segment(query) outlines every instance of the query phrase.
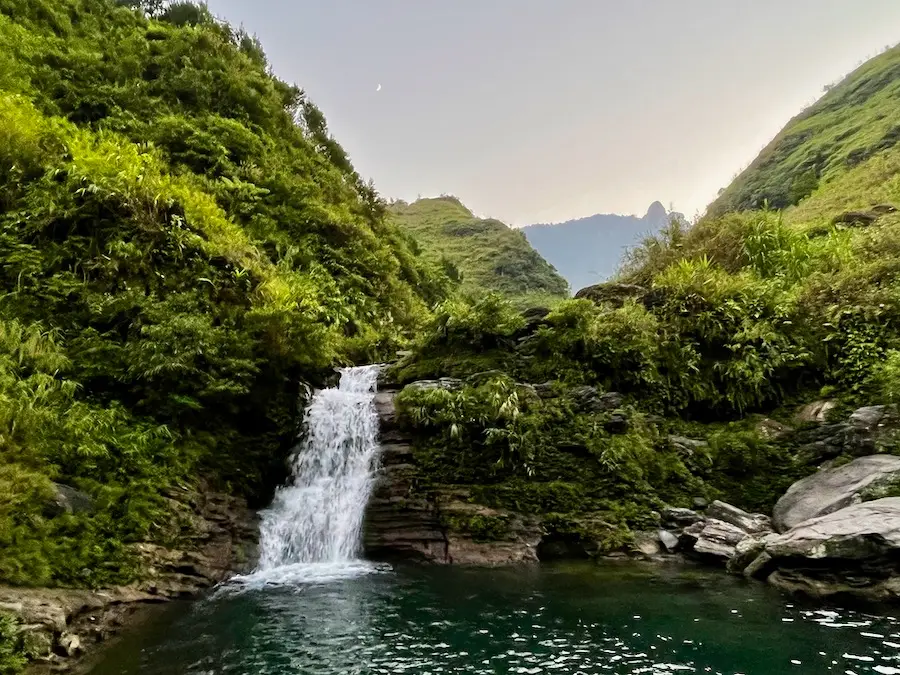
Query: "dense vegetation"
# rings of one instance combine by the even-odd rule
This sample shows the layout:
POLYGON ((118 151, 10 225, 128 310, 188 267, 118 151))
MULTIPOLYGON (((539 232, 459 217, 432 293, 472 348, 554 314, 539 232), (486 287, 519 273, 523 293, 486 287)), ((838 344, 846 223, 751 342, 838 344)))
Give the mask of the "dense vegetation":
POLYGON ((554 304, 568 293, 567 283, 531 246, 521 231, 515 230, 496 220, 476 218, 456 197, 445 196, 431 199, 420 199, 412 203, 396 202, 390 206, 389 213, 392 220, 405 231, 411 234, 422 251, 422 257, 440 266, 450 277, 459 283, 463 292, 477 295, 489 291, 499 292, 520 307, 538 304, 554 304))
MULTIPOLYGON (((440 376, 462 378, 460 385, 436 389, 408 388, 399 397, 407 423, 419 434, 418 458, 434 484, 465 485, 484 503, 540 514, 562 534, 589 535, 603 549, 619 546, 633 530, 648 526, 663 503, 690 506, 692 496, 721 497, 747 509, 768 510, 794 478, 812 471, 789 441, 774 440, 759 423, 764 414, 789 423, 795 404, 827 396, 841 403, 836 413, 858 404, 897 403, 900 391, 900 146, 869 143, 900 124, 900 108, 889 103, 900 85, 896 48, 873 60, 836 87, 803 117, 803 145, 772 144, 700 222, 689 228, 677 220, 631 252, 618 279, 592 300, 566 300, 549 313, 520 313, 496 296, 471 304, 452 299, 438 308, 429 330, 393 374, 401 382, 440 376), (790 205, 765 187, 757 198, 757 184, 779 189, 807 169, 800 155, 808 150, 817 157, 817 181, 794 207, 735 211, 769 202, 790 205), (621 393, 622 399, 597 397, 607 390, 621 393)), ((796 119, 779 138, 799 137, 796 119)))
POLYGON ((415 255, 410 239, 385 219, 385 206, 372 187, 362 181, 328 131, 322 113, 295 87, 273 78, 256 40, 213 19, 204 7, 185 3, 137 3, 135 8, 110 0, 0 0, 0 509, 0 583, 102 586, 140 577, 139 561, 131 554, 133 542, 175 543, 185 528, 165 498, 171 485, 194 486, 201 479, 261 503, 283 472, 283 458, 295 434, 297 400, 301 381, 320 382, 334 365, 390 357, 451 286, 443 272, 415 255), (82 490, 94 501, 89 513, 67 513, 52 509, 56 482, 82 490))
POLYGON ((767 203, 772 208, 784 208, 798 203, 813 192, 820 183, 828 182, 877 155, 893 148, 900 139, 900 127, 896 114, 900 93, 900 47, 895 47, 865 63, 837 84, 828 88, 824 96, 793 119, 760 154, 720 195, 708 209, 709 215, 718 216, 727 212, 761 208, 767 203))

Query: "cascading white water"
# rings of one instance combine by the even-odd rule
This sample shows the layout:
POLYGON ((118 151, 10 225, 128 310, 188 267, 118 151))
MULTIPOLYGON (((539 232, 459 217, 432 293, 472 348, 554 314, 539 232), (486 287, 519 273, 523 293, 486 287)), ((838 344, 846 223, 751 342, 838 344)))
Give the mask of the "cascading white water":
POLYGON ((377 365, 342 369, 339 386, 316 392, 305 414, 305 437, 292 458, 292 482, 277 491, 271 506, 263 512, 260 529, 260 558, 257 570, 251 577, 262 580, 289 581, 298 577, 320 579, 334 574, 335 570, 358 567, 360 533, 365 509, 372 489, 378 454, 378 420, 374 402, 378 371, 377 365))

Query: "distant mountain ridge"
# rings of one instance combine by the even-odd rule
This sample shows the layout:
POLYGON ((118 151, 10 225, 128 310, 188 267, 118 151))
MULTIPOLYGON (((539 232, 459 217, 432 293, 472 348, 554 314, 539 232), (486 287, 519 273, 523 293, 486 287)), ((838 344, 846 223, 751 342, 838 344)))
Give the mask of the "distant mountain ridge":
POLYGON ((666 225, 671 215, 683 218, 681 214, 670 214, 658 200, 650 205, 644 216, 609 214, 599 214, 555 224, 535 224, 521 228, 529 242, 568 282, 573 292, 589 285, 604 281, 614 275, 621 263, 626 249, 639 243, 643 236, 657 231, 666 225))

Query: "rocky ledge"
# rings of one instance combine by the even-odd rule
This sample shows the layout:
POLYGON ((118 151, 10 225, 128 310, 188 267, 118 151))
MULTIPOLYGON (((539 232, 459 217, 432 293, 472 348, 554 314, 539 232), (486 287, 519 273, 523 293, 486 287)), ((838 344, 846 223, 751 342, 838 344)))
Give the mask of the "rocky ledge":
MULTIPOLYGON (((685 557, 724 567, 732 573, 766 581, 784 590, 820 597, 849 596, 877 601, 900 600, 900 457, 882 453, 896 445, 897 411, 885 405, 857 409, 845 421, 829 422, 830 408, 820 402, 802 409, 799 430, 764 419, 763 433, 780 436, 792 434, 798 462, 819 467, 816 472, 792 485, 776 504, 772 516, 746 512, 725 502, 695 499, 695 509, 667 508, 661 512, 657 529, 635 533, 627 554, 653 558, 685 557)), ((423 493, 419 486, 411 437, 398 423, 394 402, 395 390, 379 392, 376 402, 381 421, 383 465, 367 515, 365 539, 368 556, 378 559, 407 559, 442 564, 456 563, 490 565, 527 562, 563 557, 592 557, 590 549, 548 536, 539 519, 474 503, 466 488, 450 488, 423 493)), ((414 384, 423 387, 459 387, 459 381, 447 379, 414 384)), ((703 441, 671 436, 670 442, 690 446, 703 441)))
MULTIPOLYGON (((375 402, 379 414, 382 449, 378 480, 366 514, 365 545, 367 556, 381 560, 405 559, 440 564, 473 564, 492 565, 538 561, 537 552, 542 533, 539 520, 512 512, 493 509, 470 502, 468 492, 463 489, 450 489, 423 496, 415 489, 418 473, 413 460, 412 441, 398 426, 394 405, 395 389, 378 392, 375 402)), ((436 382, 435 386, 455 386, 454 381, 436 382)))
POLYGON ((133 551, 141 562, 142 580, 126 587, 92 590, 0 587, 0 612, 15 615, 23 632, 26 650, 39 672, 59 672, 71 669, 93 648, 115 636, 136 619, 148 606, 177 598, 190 597, 236 574, 249 571, 255 563, 258 529, 256 517, 243 500, 208 490, 181 490, 168 496, 173 509, 187 526, 177 549, 146 543, 133 544, 133 551))

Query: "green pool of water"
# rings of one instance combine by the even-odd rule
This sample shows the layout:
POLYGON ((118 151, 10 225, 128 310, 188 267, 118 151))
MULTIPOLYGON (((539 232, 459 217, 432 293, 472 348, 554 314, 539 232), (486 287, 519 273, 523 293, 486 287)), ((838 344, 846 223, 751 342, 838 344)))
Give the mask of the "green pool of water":
POLYGON ((91 671, 92 675, 160 674, 337 675, 484 673, 561 674, 652 674, 697 673, 758 675, 830 673, 900 675, 900 614, 799 603, 759 584, 685 567, 644 567, 631 563, 623 565, 566 565, 492 570, 426 567, 406 567, 334 582, 214 593, 201 601, 172 605, 111 648, 91 671))

